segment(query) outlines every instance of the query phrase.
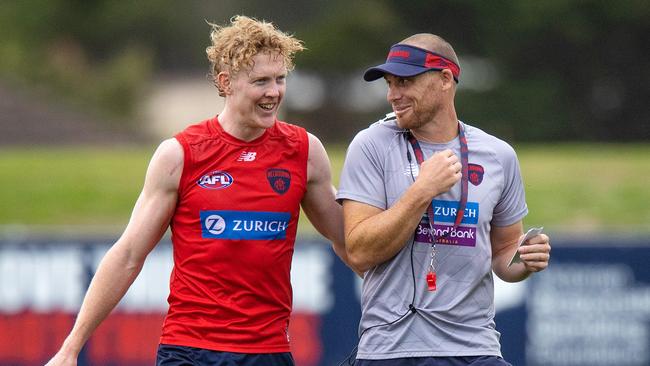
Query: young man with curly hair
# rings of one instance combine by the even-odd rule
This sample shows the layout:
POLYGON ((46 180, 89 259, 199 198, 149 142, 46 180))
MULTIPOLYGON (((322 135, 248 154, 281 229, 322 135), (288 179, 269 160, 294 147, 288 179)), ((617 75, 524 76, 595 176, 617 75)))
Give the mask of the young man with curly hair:
POLYGON ((123 234, 104 257, 91 283, 72 331, 48 365, 75 365, 82 346, 124 295, 139 273, 148 254, 171 226, 174 266, 170 281, 169 310, 165 319, 157 357, 157 365, 293 365, 289 344, 288 328, 292 302, 290 270, 299 213, 302 207, 315 228, 332 242, 335 252, 345 260, 341 208, 335 200, 328 157, 321 142, 302 128, 277 120, 277 113, 285 92, 287 72, 293 68, 293 55, 304 48, 299 40, 276 29, 272 24, 237 15, 228 26, 212 25, 212 44, 206 51, 211 64, 211 75, 220 95, 225 98, 225 107, 218 116, 190 126, 172 138, 161 143, 150 162, 142 192, 135 205, 131 219, 123 234))

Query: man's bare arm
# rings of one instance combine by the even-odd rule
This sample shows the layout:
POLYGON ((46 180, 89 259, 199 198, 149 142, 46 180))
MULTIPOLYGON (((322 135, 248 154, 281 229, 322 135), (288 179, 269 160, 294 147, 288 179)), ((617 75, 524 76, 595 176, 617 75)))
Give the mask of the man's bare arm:
POLYGON ((183 151, 179 143, 174 138, 163 142, 154 154, 148 168, 143 189, 136 203, 130 220, 123 234, 109 250, 101 261, 97 271, 91 282, 72 330, 59 351, 47 365, 76 365, 79 352, 98 325, 105 319, 127 291, 141 270, 146 257, 164 235, 174 211, 177 200, 177 190, 183 166, 183 151))

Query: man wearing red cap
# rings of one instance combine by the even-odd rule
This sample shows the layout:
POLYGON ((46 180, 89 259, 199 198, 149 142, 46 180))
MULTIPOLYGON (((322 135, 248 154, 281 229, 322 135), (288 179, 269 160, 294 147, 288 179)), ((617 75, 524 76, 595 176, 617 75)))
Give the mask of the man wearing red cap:
POLYGON ((432 34, 416 34, 391 47, 385 63, 367 70, 363 78, 368 82, 384 77, 388 87, 387 99, 394 112, 359 133, 348 149, 337 198, 343 205, 347 254, 352 267, 364 272, 359 348, 357 354, 357 365, 409 365, 414 366, 509 365, 501 356, 498 332, 494 322, 493 272, 505 281, 516 282, 546 268, 550 257, 549 237, 543 234, 534 235, 518 245, 523 236, 522 218, 528 213, 523 185, 515 152, 507 143, 459 120, 455 112, 454 99, 461 72, 457 56, 449 43, 432 34))

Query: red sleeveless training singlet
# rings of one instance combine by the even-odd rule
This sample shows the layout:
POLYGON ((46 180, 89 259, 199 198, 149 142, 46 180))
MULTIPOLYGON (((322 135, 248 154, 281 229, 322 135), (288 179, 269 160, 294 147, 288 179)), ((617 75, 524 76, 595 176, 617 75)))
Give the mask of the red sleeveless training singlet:
POLYGON ((161 343, 232 352, 251 353, 289 352, 288 327, 292 303, 290 271, 301 201, 306 191, 308 148, 308 136, 303 128, 278 121, 259 138, 249 142, 239 140, 223 131, 216 117, 189 127, 175 136, 183 147, 184 165, 179 187, 178 203, 171 224, 174 261, 170 282, 169 310, 164 322, 161 343))

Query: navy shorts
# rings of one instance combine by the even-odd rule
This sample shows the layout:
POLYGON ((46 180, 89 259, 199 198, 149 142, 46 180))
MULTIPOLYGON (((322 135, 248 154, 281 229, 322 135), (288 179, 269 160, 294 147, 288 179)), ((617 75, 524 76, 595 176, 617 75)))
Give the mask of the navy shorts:
POLYGON ((161 344, 158 348, 156 366, 257 366, 266 366, 270 365, 285 366, 294 366, 294 362, 291 353, 278 353, 256 354, 234 353, 208 350, 199 348, 161 344))
POLYGON ((513 366, 501 357, 493 356, 461 356, 459 357, 426 357, 404 358, 377 360, 371 360, 359 359, 355 362, 354 366, 513 366))

